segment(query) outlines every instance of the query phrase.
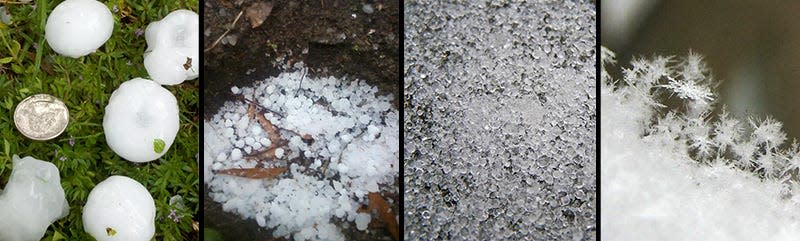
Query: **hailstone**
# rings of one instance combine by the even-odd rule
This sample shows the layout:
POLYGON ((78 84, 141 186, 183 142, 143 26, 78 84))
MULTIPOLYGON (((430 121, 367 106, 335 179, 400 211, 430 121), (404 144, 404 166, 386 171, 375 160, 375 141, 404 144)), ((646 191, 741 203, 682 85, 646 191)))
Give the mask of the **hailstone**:
POLYGON ((93 188, 83 209, 82 219, 85 231, 99 241, 115 240, 138 241, 146 241, 151 240, 155 232, 155 207, 154 200, 146 188, 136 180, 123 176, 111 176, 93 188))
POLYGON ((51 223, 67 215, 69 207, 60 180, 59 170, 54 164, 36 159, 32 157, 26 157, 21 159, 16 155, 12 156, 13 170, 4 190, 0 194, 0 240, 8 241, 41 240, 51 223))
POLYGON ((114 20, 110 11, 106 5, 95 0, 66 0, 55 7, 48 17, 45 28, 45 38, 52 49, 59 54, 74 58, 78 58, 90 54, 105 43, 110 37, 112 33, 114 25, 114 20))
POLYGON ((119 88, 112 93, 109 103, 106 107, 103 125, 107 143, 113 151, 128 161, 137 162, 147 162, 157 159, 165 154, 173 142, 179 129, 179 116, 177 100, 173 94, 158 84, 150 80, 139 78, 135 78, 121 84, 119 88))
POLYGON ((153 80, 164 85, 174 85, 182 83, 185 80, 196 79, 199 75, 199 16, 194 12, 187 10, 175 10, 161 20, 150 23, 147 27, 145 33, 145 37, 148 47, 144 54, 144 64, 148 73, 153 80))

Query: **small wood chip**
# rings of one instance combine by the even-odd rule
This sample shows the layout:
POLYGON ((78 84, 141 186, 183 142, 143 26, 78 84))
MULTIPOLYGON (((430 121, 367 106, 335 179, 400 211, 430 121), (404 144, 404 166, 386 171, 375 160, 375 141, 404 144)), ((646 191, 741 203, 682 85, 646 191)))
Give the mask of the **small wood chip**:
POLYGON ((301 139, 303 140, 303 142, 309 145, 313 144, 314 140, 312 136, 310 134, 307 134, 303 135, 301 139))
POLYGON ((191 68, 192 64, 192 59, 188 57, 187 58, 187 59, 185 63, 184 62, 183 66, 185 70, 189 70, 191 68))

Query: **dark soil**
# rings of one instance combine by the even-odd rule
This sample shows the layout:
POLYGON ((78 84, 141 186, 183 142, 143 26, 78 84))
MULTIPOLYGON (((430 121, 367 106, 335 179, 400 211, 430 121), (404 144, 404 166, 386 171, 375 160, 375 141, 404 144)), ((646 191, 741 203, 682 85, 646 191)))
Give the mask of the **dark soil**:
MULTIPOLYGON (((365 5, 361 1, 311 0, 307 1, 274 1, 271 13, 261 26, 254 29, 243 15, 228 35, 237 37, 237 44, 220 44, 204 53, 204 111, 206 118, 215 113, 224 102, 232 98, 230 86, 250 86, 253 81, 263 79, 269 76, 277 76, 280 72, 278 67, 284 65, 278 59, 291 64, 301 61, 311 68, 310 76, 332 76, 363 80, 372 85, 378 86, 382 94, 393 94, 395 98, 394 105, 399 108, 400 83, 399 42, 401 35, 399 27, 399 2, 366 2, 373 7, 373 14, 366 14, 361 8, 365 5)), ((205 2, 204 17, 204 48, 209 48, 234 20, 238 14, 257 0, 218 0, 205 2)))
MULTIPOLYGON (((244 11, 258 0, 217 0, 206 1, 203 15, 204 49, 212 48, 204 52, 203 92, 205 120, 211 118, 224 103, 234 98, 230 90, 232 86, 251 86, 255 81, 278 75, 281 71, 280 67, 302 61, 310 69, 309 76, 334 76, 351 80, 359 79, 378 87, 381 95, 392 94, 394 107, 399 108, 400 88, 400 47, 399 2, 369 1, 312 0, 304 1, 272 1, 273 9, 261 26, 253 28, 244 14, 227 35, 237 37, 236 45, 221 43, 211 48, 213 44, 233 22, 240 11, 244 11), (364 13, 364 4, 370 4, 374 11, 370 14, 364 13)), ((260 227, 254 220, 244 220, 236 214, 224 212, 219 204, 209 198, 208 193, 204 190, 204 226, 219 231, 228 240, 272 240, 271 230, 260 227)), ((353 222, 338 222, 347 240, 392 240, 385 228, 369 228, 368 232, 356 230, 353 222)), ((399 201, 396 192, 384 192, 384 197, 394 200, 395 212, 399 209, 399 201)))

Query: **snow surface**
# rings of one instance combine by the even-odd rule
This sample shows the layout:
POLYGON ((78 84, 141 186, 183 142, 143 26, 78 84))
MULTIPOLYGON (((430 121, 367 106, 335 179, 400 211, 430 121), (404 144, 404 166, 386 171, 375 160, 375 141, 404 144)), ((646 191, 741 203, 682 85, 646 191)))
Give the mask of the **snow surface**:
POLYGON ((595 131, 596 123, 595 10, 591 1, 466 1, 405 1, 404 128, 405 238, 409 240, 591 240, 595 239, 595 131))
POLYGON ((601 178, 602 240, 797 240, 800 235, 800 182, 792 175, 800 165, 797 146, 784 150, 776 148, 786 139, 778 122, 768 119, 761 122, 751 121, 753 132, 746 136, 740 123, 726 115, 711 118, 700 109, 710 110, 706 90, 712 84, 705 69, 693 67, 691 63, 702 63, 701 58, 691 55, 684 59, 658 57, 636 60, 631 67, 623 69, 625 85, 610 77, 605 70, 613 61, 613 53, 604 49, 603 84, 601 88, 601 178), (666 96, 686 96, 684 105, 678 109, 657 108, 666 96), (696 87, 676 90, 664 81, 688 83, 696 87), (672 91, 684 91, 683 95, 672 91))
MULTIPOLYGON (((267 112, 263 115, 273 124, 281 128, 281 137, 289 143, 276 151, 277 160, 266 161, 266 167, 290 167, 288 173, 269 180, 259 180, 216 174, 215 171, 233 168, 252 168, 258 164, 246 156, 271 147, 268 131, 264 130, 258 121, 250 119, 247 115, 248 103, 241 101, 228 101, 212 119, 204 123, 204 168, 211 198, 222 204, 225 211, 238 213, 244 218, 253 218, 262 227, 274 228, 273 236, 293 237, 297 240, 343 240, 344 236, 334 223, 336 219, 354 222, 359 216, 356 211, 359 206, 367 202, 366 194, 379 191, 379 187, 393 184, 399 172, 399 114, 390 104, 391 96, 376 96, 377 89, 359 81, 343 81, 332 77, 316 78, 305 76, 307 71, 300 64, 295 66, 298 70, 283 73, 278 76, 256 82, 254 86, 232 88, 232 93, 238 93, 248 100, 254 100, 261 106, 277 113, 267 112), (300 136, 309 134, 315 140, 310 144, 305 143, 300 136), (323 168, 322 162, 329 163, 327 169, 323 168), (302 79, 302 89, 298 91, 302 79)), ((359 218, 359 228, 363 221, 359 218)))

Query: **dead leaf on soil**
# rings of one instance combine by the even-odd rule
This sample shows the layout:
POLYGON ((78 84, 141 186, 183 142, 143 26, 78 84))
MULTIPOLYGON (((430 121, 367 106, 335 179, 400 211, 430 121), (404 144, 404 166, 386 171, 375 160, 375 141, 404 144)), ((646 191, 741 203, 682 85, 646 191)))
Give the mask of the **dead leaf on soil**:
POLYGON ((256 118, 261 125, 263 129, 267 131, 269 138, 272 143, 277 143, 281 140, 281 136, 279 131, 277 127, 270 122, 263 114, 264 113, 260 113, 256 115, 256 118))
MULTIPOLYGON (((275 152, 278 148, 282 147, 288 143, 288 141, 282 141, 271 145, 267 150, 261 151, 248 155, 248 158, 253 158, 259 160, 267 160, 276 158, 275 153, 275 152)), ((285 153, 284 156, 288 154, 286 153, 285 153)), ((287 150, 284 151, 287 152, 289 151, 287 150)))
MULTIPOLYGON (((247 114, 250 119, 255 119, 257 113, 256 110, 256 102, 254 101, 249 101, 249 105, 248 109, 247 114)), ((255 100, 255 92, 254 95, 253 100, 255 100)))
POLYGON ((252 28, 256 28, 263 24, 263 23, 270 14, 273 7, 273 3, 269 2, 257 2, 250 5, 246 10, 245 16, 247 17, 251 24, 252 28))
POLYGON ((235 168, 222 170, 217 173, 222 174, 235 176, 253 179, 264 179, 273 178, 279 175, 288 169, 284 167, 279 168, 235 168))
POLYGON ((378 214, 378 218, 385 224, 394 240, 399 240, 399 226, 395 218, 395 215, 390 208, 388 204, 383 197, 378 192, 372 192, 368 194, 369 205, 365 211, 362 207, 357 212, 371 212, 371 210, 375 210, 378 214))

